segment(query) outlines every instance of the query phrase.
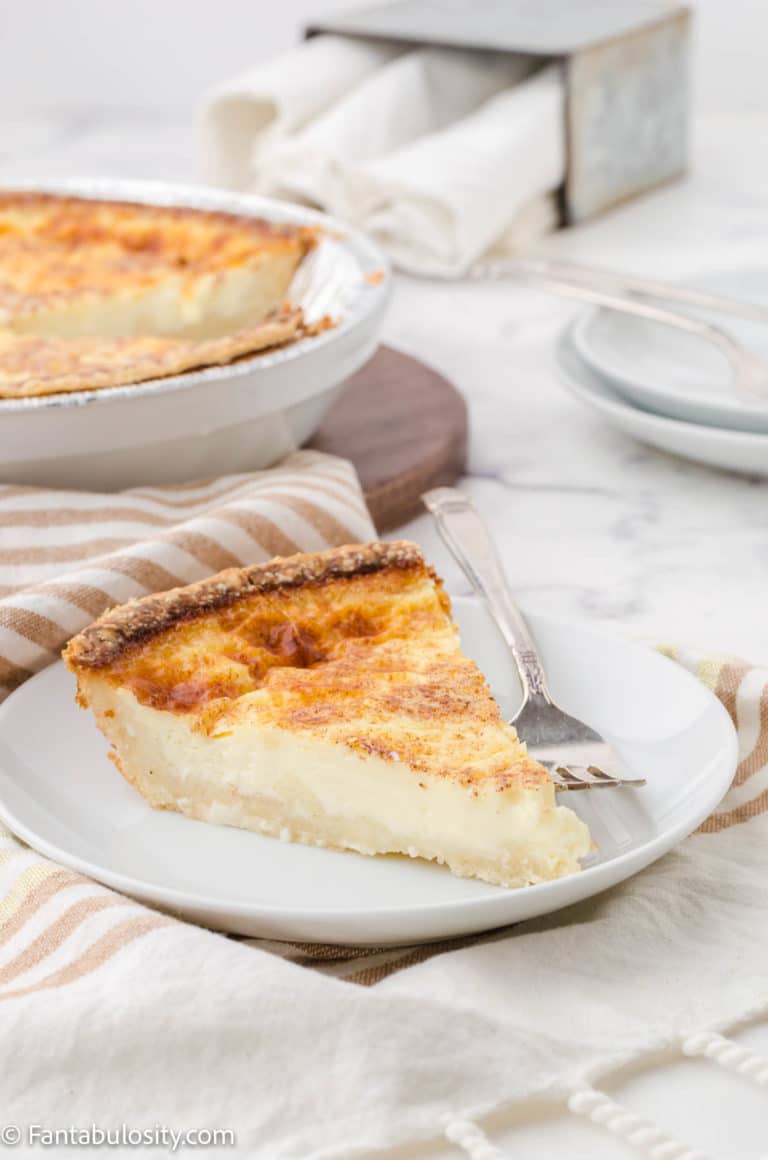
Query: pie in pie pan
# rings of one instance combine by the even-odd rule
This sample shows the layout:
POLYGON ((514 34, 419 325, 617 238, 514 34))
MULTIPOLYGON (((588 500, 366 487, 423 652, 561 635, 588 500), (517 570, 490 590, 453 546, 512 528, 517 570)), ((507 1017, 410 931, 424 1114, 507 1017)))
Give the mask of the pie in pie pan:
POLYGON ((238 357, 293 340, 303 333, 303 311, 287 302, 288 289, 299 266, 316 241, 316 230, 232 213, 91 199, 44 193, 10 191, 0 195, 0 398, 14 398, 123 385, 175 374, 197 367, 226 363, 238 357))
POLYGON ((346 380, 373 354, 391 285, 385 257, 365 235, 322 213, 285 202, 204 188, 93 179, 39 183, 0 192, 0 481, 57 487, 113 490, 139 485, 158 485, 264 468, 303 444, 315 431, 346 380))

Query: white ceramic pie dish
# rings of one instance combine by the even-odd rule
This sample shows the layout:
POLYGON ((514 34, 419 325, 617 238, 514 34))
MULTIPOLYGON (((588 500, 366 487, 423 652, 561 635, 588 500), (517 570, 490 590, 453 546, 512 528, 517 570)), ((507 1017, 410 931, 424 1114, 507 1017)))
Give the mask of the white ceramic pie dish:
POLYGON ((53 182, 14 182, 12 188, 162 205, 175 205, 264 217, 278 222, 325 227, 323 241, 303 262, 291 288, 291 300, 303 306, 310 321, 328 314, 341 320, 334 328, 281 348, 246 357, 226 366, 213 367, 138 384, 16 400, 0 400, 0 481, 77 489, 116 490, 136 485, 176 482, 267 467, 310 438, 346 381, 373 353, 392 283, 387 261, 379 249, 362 234, 319 212, 269 199, 214 190, 157 183, 91 179, 53 182))
MULTIPOLYGON (((594 725, 614 744, 627 769, 648 778, 644 789, 567 794, 567 803, 586 819, 598 848, 579 874, 514 891, 455 876, 435 864, 393 856, 375 858, 282 842, 256 833, 195 821, 170 811, 154 811, 107 760, 107 746, 90 713, 75 706, 75 680, 60 662, 29 680, 0 707, 0 820, 37 851, 120 891, 205 925, 254 936, 360 944, 407 943, 471 933, 542 915, 603 891, 647 866, 685 837, 715 808, 730 784, 737 762, 737 738, 728 714, 711 692, 684 669, 649 648, 583 628, 535 616, 530 618, 555 695, 565 708, 594 725)), ((481 665, 505 714, 513 714, 521 695, 510 657, 483 604, 471 597, 453 601, 464 649, 481 665)))

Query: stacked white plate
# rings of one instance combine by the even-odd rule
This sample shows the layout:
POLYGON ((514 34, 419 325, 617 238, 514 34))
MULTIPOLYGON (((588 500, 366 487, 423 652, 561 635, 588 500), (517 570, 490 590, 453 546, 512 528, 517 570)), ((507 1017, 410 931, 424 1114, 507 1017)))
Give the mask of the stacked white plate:
MULTIPOLYGON (((768 475, 768 400, 736 391, 727 362, 714 346, 695 336, 652 321, 600 308, 582 315, 564 335, 556 354, 565 382, 573 394, 619 429, 648 444, 697 461, 743 473, 768 475)), ((701 287, 741 301, 768 303, 768 273, 755 270, 701 280, 701 287)), ((700 312, 700 316, 724 328, 768 364, 768 325, 700 312)))

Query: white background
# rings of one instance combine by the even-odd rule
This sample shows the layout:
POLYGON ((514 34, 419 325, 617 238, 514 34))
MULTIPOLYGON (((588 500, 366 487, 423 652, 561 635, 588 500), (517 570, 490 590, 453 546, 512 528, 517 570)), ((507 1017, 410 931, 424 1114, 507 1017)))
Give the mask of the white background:
MULTIPOLYGON (((355 0, 61 0, 0 0, 0 113, 55 112, 90 117, 96 113, 150 110, 178 113, 194 109, 205 88, 291 45, 305 22, 320 14, 355 5, 355 0)), ((768 107, 768 69, 765 64, 768 18, 767 0, 696 0, 690 5, 696 9, 696 107, 701 111, 750 111, 768 107)), ((561 0, 565 7, 579 0, 561 0)))

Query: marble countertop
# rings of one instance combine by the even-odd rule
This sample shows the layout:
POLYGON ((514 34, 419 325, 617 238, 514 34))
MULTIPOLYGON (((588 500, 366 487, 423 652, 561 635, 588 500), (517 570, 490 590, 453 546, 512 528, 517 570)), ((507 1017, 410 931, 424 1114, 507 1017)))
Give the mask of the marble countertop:
MULTIPOLYGON (((464 483, 493 529, 513 585, 528 607, 628 635, 680 643, 768 662, 768 619, 763 613, 768 565, 768 481, 717 472, 653 451, 612 430, 571 398, 559 383, 553 357, 554 340, 575 312, 572 304, 506 282, 444 283, 400 278, 385 329, 385 340, 431 363, 453 380, 468 400, 471 423, 469 474, 464 483)), ((754 147, 765 135, 768 117, 711 117, 696 125, 691 176, 588 225, 547 239, 540 248, 553 255, 672 278, 707 270, 768 266, 768 155, 754 147)), ((93 175, 196 181, 200 178, 198 143, 190 123, 137 115, 110 119, 42 117, 0 121, 0 179, 93 175)), ((757 1157, 764 1095, 692 1061, 653 1073, 622 1078, 614 1088, 624 1100, 686 1138, 706 1140, 713 1155, 757 1157), (731 1091, 729 1124, 718 1116, 724 1081, 731 1091)), ((545 1126, 537 1118, 516 1117, 515 1123, 497 1124, 498 1136, 516 1155, 619 1160, 632 1154, 591 1126, 557 1116, 545 1126)), ((448 560, 425 516, 403 530, 422 542, 457 592, 467 586, 448 560)), ((449 1160, 455 1150, 399 1151, 400 1160, 449 1160)), ((754 1046, 768 1050, 768 1030, 754 1032, 754 1046)))
MULTIPOLYGON (((768 481, 716 471, 652 450, 611 429, 564 392, 554 361, 555 340, 574 313, 572 304, 509 283, 434 285, 403 280, 388 323, 388 339, 438 366, 457 383, 469 401, 472 431, 468 486, 495 531, 513 584, 529 608, 598 624, 614 631, 743 655, 762 662, 768 658, 768 621, 762 616, 768 558, 768 481)), ((590 225, 552 236, 541 248, 552 255, 671 278, 684 278, 702 271, 763 266, 768 280, 768 165, 756 174, 750 146, 756 127, 737 121, 700 125, 691 178, 646 197, 590 225)), ((434 536, 425 518, 412 527, 417 538, 433 543, 434 536)))

